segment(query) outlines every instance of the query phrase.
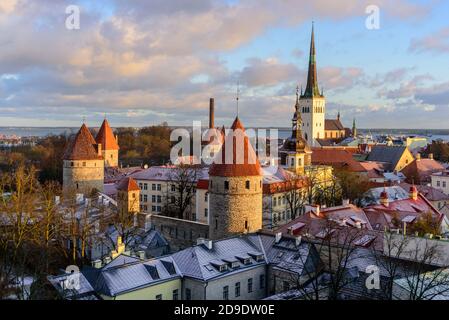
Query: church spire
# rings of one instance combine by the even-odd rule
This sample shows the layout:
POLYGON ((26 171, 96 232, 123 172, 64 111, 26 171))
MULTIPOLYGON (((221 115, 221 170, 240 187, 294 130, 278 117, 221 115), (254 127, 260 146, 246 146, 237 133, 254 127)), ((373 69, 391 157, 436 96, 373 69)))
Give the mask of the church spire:
POLYGON ((308 73, 306 90, 305 91, 303 96, 307 98, 316 96, 320 96, 320 95, 317 78, 316 55, 315 49, 314 30, 314 25, 312 21, 312 29, 310 46, 309 61, 308 73))
POLYGON ((353 119, 352 134, 354 138, 357 136, 356 121, 354 117, 353 119))

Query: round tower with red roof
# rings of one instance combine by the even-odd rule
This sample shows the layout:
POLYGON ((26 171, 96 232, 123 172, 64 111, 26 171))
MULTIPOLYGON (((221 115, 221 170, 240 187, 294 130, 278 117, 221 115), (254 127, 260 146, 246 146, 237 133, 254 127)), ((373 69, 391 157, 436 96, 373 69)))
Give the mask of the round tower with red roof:
POLYGON ((135 180, 131 177, 124 177, 119 183, 117 187, 117 203, 120 214, 125 215, 138 213, 140 210, 140 189, 138 185, 135 180))
POLYGON ((241 122, 237 116, 231 127, 231 129, 225 137, 220 151, 215 158, 209 170, 209 237, 212 239, 219 239, 243 233, 254 232, 262 228, 262 173, 260 163, 241 122))
POLYGON ((88 196, 93 190, 103 191, 104 185, 104 160, 102 154, 102 146, 96 142, 86 125, 84 123, 74 138, 70 141, 65 150, 63 157, 63 189, 65 194, 74 193, 81 193, 88 196))

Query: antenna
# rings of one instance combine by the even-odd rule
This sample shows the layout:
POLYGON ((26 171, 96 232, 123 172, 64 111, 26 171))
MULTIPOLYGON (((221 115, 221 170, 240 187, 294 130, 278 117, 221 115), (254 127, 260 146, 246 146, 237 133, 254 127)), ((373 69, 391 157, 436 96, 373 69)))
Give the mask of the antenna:
POLYGON ((237 114, 237 118, 239 115, 239 97, 240 93, 239 84, 239 80, 237 83, 237 93, 236 98, 237 114))

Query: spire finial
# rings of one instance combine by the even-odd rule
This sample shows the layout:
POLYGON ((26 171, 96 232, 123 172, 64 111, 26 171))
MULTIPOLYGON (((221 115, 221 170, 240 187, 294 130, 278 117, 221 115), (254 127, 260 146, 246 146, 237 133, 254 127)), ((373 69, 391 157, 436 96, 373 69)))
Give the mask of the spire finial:
POLYGON ((240 94, 239 81, 237 83, 237 88, 236 101, 237 113, 237 117, 239 117, 239 98, 240 94))
POLYGON ((84 125, 86 121, 86 116, 83 116, 82 122, 83 122, 84 125))
POLYGON ((317 79, 316 53, 315 49, 314 32, 314 23, 312 20, 312 27, 310 43, 309 62, 308 71, 307 84, 306 89, 304 95, 307 97, 313 97, 319 95, 320 95, 317 79))

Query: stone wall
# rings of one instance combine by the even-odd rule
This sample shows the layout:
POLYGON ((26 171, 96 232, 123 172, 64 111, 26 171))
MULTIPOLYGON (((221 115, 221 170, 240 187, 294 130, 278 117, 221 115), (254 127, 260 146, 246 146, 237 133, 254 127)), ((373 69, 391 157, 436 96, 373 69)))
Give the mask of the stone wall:
POLYGON ((247 177, 210 177, 209 192, 210 235, 210 239, 220 239, 235 235, 256 231, 262 229, 262 176, 249 176, 247 177), (225 190, 225 181, 229 182, 229 189, 225 190), (250 182, 250 188, 246 189, 246 181, 250 182))
POLYGON ((208 224, 192 221, 179 219, 160 215, 150 214, 146 214, 146 225, 159 231, 160 231, 169 243, 171 251, 177 251, 196 244, 198 238, 208 238, 209 227, 208 224))
POLYGON ((103 193, 104 183, 104 160, 64 160, 63 165, 63 188, 65 192, 74 191, 72 192, 78 193, 89 194, 94 189, 96 189, 103 193))
POLYGON ((103 150, 102 153, 104 160, 104 166, 107 167, 118 167, 118 150, 103 150))

